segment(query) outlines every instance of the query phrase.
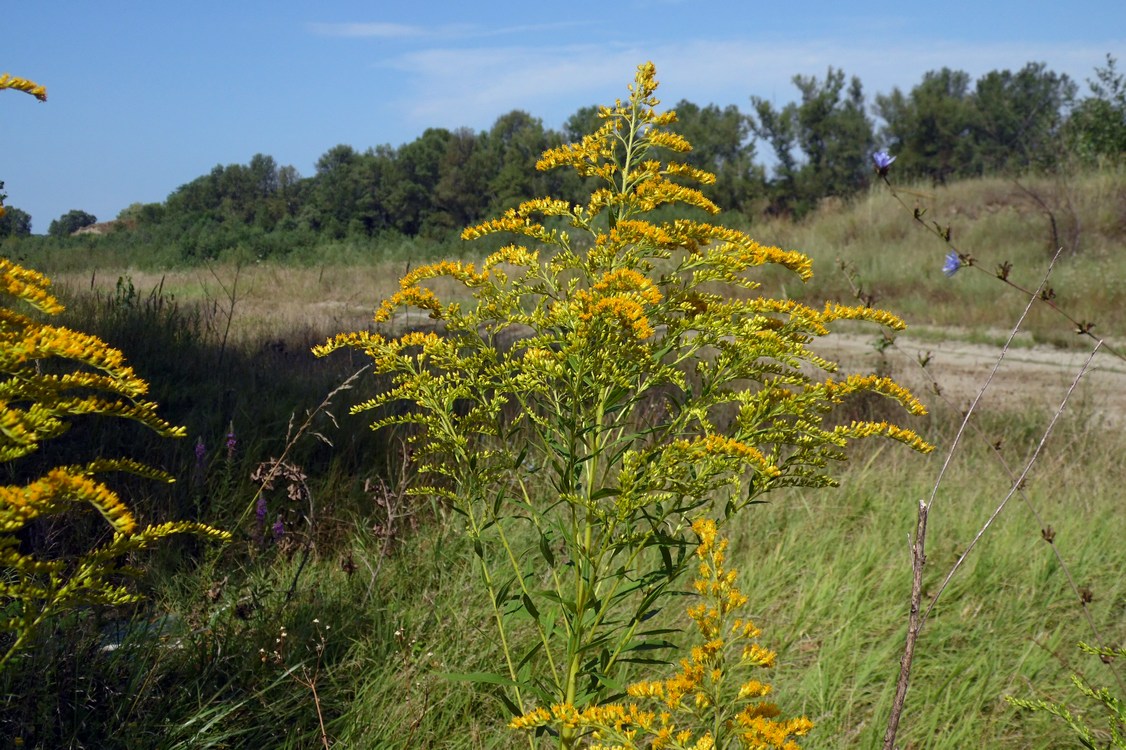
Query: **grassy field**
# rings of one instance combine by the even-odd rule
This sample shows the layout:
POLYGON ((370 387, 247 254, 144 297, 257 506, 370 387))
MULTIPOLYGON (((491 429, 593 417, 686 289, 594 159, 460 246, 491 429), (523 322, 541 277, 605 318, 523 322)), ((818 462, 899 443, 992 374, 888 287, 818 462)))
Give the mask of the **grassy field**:
MULTIPOLYGON (((431 253, 406 246, 339 249, 308 265, 224 262, 209 267, 156 269, 136 260, 99 258, 96 246, 83 258, 28 258, 25 263, 51 274, 71 305, 69 324, 97 333, 124 350, 176 422, 188 425, 190 440, 152 449, 152 459, 183 477, 173 493, 139 488, 133 502, 151 517, 192 515, 239 530, 238 541, 215 553, 183 541, 151 559, 150 604, 114 612, 81 611, 59 622, 0 678, 0 737, 41 748, 322 748, 321 719, 331 746, 346 748, 501 748, 527 746, 502 727, 503 708, 486 692, 442 675, 492 668, 499 658, 487 604, 476 585, 458 516, 437 504, 404 495, 412 476, 393 435, 374 435, 346 409, 381 386, 367 375, 323 405, 324 396, 363 365, 343 355, 315 362, 307 348, 335 331, 362 329, 400 276, 431 253), (286 523, 286 536, 271 541, 254 525, 255 467, 284 451, 303 477, 262 494, 286 523), (238 435, 238 450, 225 455, 219 448, 230 425, 238 435), (196 435, 209 449, 207 465, 194 463, 196 435)), ((1114 686, 1115 672, 1075 648, 1078 640, 1126 643, 1126 522, 1121 493, 1126 435, 1088 414, 1063 416, 1026 482, 1025 497, 1013 497, 953 578, 922 632, 899 738, 900 748, 1058 748, 1077 744, 1063 722, 1011 708, 1004 697, 1043 697, 1091 709, 1068 679, 1077 670, 1097 686, 1114 686), (1082 605, 1052 546, 1090 601, 1082 605)), ((806 748, 878 748, 891 705, 906 630, 911 577, 909 541, 919 500, 930 497, 961 416, 935 398, 931 415, 912 425, 939 447, 927 458, 893 445, 865 445, 840 469, 840 488, 784 493, 738 517, 731 556, 766 644, 780 652, 771 680, 782 710, 814 720, 806 748)), ((989 180, 902 193, 951 230, 954 244, 989 270, 1009 260, 1015 281, 1039 285, 1054 244, 1045 204, 1069 248, 1050 280, 1060 304, 1114 342, 1126 341, 1126 175, 1098 173, 1070 183, 989 180)), ((807 223, 766 221, 749 229, 760 241, 809 252, 817 275, 806 285, 768 273, 763 293, 812 301, 854 299, 842 263, 879 304, 939 336, 980 340, 983 330, 1007 332, 1025 304, 1020 296, 971 268, 949 280, 941 274, 944 243, 923 232, 884 189, 850 204, 826 205, 807 223)), ((998 458, 1020 471, 1035 449, 1056 405, 1016 399, 974 417, 984 438, 967 435, 938 488, 930 521, 924 605, 1013 485, 998 458)), ((1065 322, 1043 310, 1028 321, 1031 341, 1069 347, 1084 345, 1065 322)), ((661 616, 683 625, 683 614, 669 611, 661 616)))

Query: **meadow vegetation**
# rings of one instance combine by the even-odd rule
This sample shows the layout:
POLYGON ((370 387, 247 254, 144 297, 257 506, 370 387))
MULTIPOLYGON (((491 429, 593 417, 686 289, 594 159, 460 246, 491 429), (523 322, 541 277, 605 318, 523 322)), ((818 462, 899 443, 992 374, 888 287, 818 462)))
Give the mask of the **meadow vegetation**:
MULTIPOLYGON (((496 602, 477 586, 477 561, 464 518, 439 496, 408 492, 422 483, 405 427, 374 432, 350 409, 384 393, 390 381, 367 370, 369 359, 345 349, 318 361, 309 350, 339 330, 370 330, 372 311, 400 288, 397 280, 430 260, 479 261, 500 246, 398 236, 382 240, 345 237, 281 260, 255 258, 236 248, 205 264, 182 266, 174 248, 98 244, 21 246, 18 262, 50 275, 66 308, 58 320, 120 348, 148 382, 163 419, 186 429, 187 440, 155 441, 130 426, 86 424, 19 468, 22 477, 96 449, 128 454, 178 477, 171 487, 124 480, 115 485, 146 522, 186 519, 233 531, 236 540, 218 550, 183 537, 145 556, 144 602, 75 610, 50 621, 0 673, 0 735, 23 747, 499 748, 528 746, 527 738, 503 728, 507 716, 498 681, 467 683, 449 675, 494 672, 505 658, 493 628, 496 602)), ((1051 748, 1075 745, 1072 729, 1043 712, 1017 711, 1006 695, 1072 704, 1098 726, 1098 708, 1075 691, 1070 675, 1079 671, 1091 685, 1114 686, 1122 667, 1079 652, 1078 641, 1126 642, 1126 522, 1120 494, 1126 434, 1101 420, 1097 404, 1089 414, 1065 411, 1025 483, 1026 500, 1006 508, 952 580, 921 633, 898 746, 921 748, 1051 748)), ((839 488, 781 488, 732 518, 724 530, 749 614, 778 658, 768 677, 782 715, 812 720, 807 748, 878 747, 892 706, 912 583, 910 532, 961 424, 964 403, 946 404, 938 393, 918 393, 931 412, 903 421, 940 450, 925 457, 892 444, 861 443, 835 473, 839 488)), ((1120 346, 1125 339, 1126 172, 1108 163, 1065 174, 895 185, 990 269, 1007 260, 1021 284, 1036 289, 1057 246, 1066 247, 1049 281, 1060 305, 1120 346)), ((816 305, 869 300, 941 338, 970 338, 987 328, 1003 339, 1028 302, 984 274, 941 274, 946 246, 919 228, 883 186, 876 185, 852 198, 823 200, 802 219, 758 217, 733 221, 763 243, 802 250, 812 258, 813 278, 805 284, 765 268, 759 294, 816 305)), ((1013 483, 996 456, 1021 466, 1037 447, 1057 403, 1030 403, 1018 397, 973 416, 984 439, 963 442, 944 476, 930 523, 923 593, 931 596, 1013 483)), ((1049 311, 1036 308, 1024 322, 1033 342, 1076 348, 1087 341, 1049 311)), ((21 542, 55 555, 93 528, 55 520, 37 527, 21 542)), ((835 420, 900 418, 872 399, 855 398, 835 420)), ((654 627, 691 628, 682 607, 669 605, 654 618, 654 627)), ((471 302, 471 291, 450 279, 431 286, 443 300, 471 302)), ((879 361, 889 375, 919 365, 892 348, 879 361)), ((429 317, 404 315, 393 321, 401 329, 435 330, 429 317)), ((535 529, 513 527, 513 547, 536 545, 535 529)), ((628 665, 620 679, 652 678, 652 665, 628 665)))

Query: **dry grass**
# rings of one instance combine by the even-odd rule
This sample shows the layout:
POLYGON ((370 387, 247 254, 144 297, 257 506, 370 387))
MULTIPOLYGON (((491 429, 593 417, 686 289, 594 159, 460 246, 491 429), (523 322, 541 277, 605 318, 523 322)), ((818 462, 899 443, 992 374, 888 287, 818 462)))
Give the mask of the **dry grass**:
MULTIPOLYGON (((1126 226, 1126 172, 1108 170, 1061 183, 1045 177, 1017 182, 994 177, 942 187, 909 186, 898 189, 908 208, 901 206, 883 185, 848 205, 832 200, 801 224, 773 220, 755 227, 752 232, 760 241, 802 250, 814 258, 815 279, 806 285, 782 275, 768 275, 767 293, 814 301, 830 298, 852 300, 852 291, 839 263, 847 265, 865 291, 876 295, 876 303, 897 313, 914 324, 973 330, 1016 318, 1026 301, 1020 294, 997 283, 993 276, 1000 263, 1012 263, 1011 281, 1035 289, 1055 251, 1054 235, 1065 250, 1050 282, 1058 304, 1078 319, 1096 321, 1096 332, 1113 340, 1126 340, 1126 259, 1121 252, 1126 226), (965 269, 949 280, 940 272, 948 246, 914 221, 910 210, 917 206, 926 211, 922 218, 950 227, 952 244, 961 252, 972 255, 978 268, 965 269), (1055 236, 1045 206, 1052 211, 1057 227, 1055 236)), ((1028 329, 1036 342, 1067 346, 1078 340, 1070 326, 1048 310, 1038 310, 1028 320, 1028 329)))

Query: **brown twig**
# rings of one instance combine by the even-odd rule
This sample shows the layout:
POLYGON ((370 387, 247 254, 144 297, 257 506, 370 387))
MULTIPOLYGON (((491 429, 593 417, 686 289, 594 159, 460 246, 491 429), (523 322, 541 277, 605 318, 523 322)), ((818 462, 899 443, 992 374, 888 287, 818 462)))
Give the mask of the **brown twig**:
POLYGON ((894 700, 884 738, 883 750, 894 750, 894 744, 905 701, 916 642, 923 623, 920 617, 920 606, 922 595, 922 577, 926 558, 925 551, 925 539, 929 507, 925 501, 919 501, 918 516, 915 540, 911 547, 913 576, 908 630, 903 654, 900 664, 900 671, 894 700))
MULTIPOLYGON (((1036 450, 1019 478, 1014 482, 1009 492, 975 537, 967 549, 951 569, 923 615, 919 617, 919 606, 922 594, 922 568, 925 562, 924 546, 926 517, 937 496, 938 489, 968 426, 972 415, 990 385, 1022 323, 1047 283, 1053 267, 1061 252, 1057 250, 1036 294, 1030 294, 1029 302, 1014 326, 992 370, 965 415, 936 480, 929 501, 920 501, 919 520, 913 552, 913 578, 908 633, 900 668, 900 674, 884 740, 883 750, 894 750, 894 743, 905 702, 914 650, 921 628, 956 571, 1011 498, 1021 487, 1025 478, 1039 456, 1041 450, 1065 406, 1102 344, 1101 339, 1080 370, 1044 433, 1036 450)), ((1094 626, 1088 614, 1088 621, 1094 626)))
MULTIPOLYGON (((1063 410, 1099 350, 1097 345, 1080 369, 1041 437, 1040 441, 1021 474, 1013 483, 1009 491, 949 571, 934 595, 922 619, 925 622, 955 573, 1013 496, 1022 487, 1029 472, 1039 456, 1063 410)), ((1097 638, 1098 634, 1092 621, 1091 626, 1097 638)))

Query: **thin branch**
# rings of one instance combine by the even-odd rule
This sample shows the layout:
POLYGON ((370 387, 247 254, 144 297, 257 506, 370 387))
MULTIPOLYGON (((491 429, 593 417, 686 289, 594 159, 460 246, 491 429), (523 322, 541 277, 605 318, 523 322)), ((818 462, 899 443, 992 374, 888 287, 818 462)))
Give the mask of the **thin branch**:
POLYGON ((966 413, 948 452, 934 484, 930 498, 927 504, 929 509, 934 503, 939 487, 966 430, 971 417, 991 383, 1018 332, 1021 326, 1039 295, 1046 285, 1056 261, 1062 251, 1062 247, 1053 257, 1036 293, 1030 295, 1029 302, 1013 327, 992 369, 966 413))
POLYGON ((1027 476, 1040 454, 1067 403, 1090 366, 1100 347, 1096 346, 1080 369, 1048 425, 1045 429, 1036 448, 1021 474, 1016 480, 1007 494, 950 570, 932 599, 921 621, 925 622, 955 573, 959 568, 977 543, 999 515, 1013 495, 1022 487, 1027 476))
POLYGON ((905 701, 916 642, 923 623, 919 616, 922 593, 922 578, 926 558, 925 551, 925 539, 929 507, 925 501, 919 501, 918 516, 915 540, 912 546, 912 560, 913 578, 909 622, 904 651, 900 664, 900 671, 893 706, 888 719, 888 727, 885 733, 883 746, 884 750, 894 750, 894 744, 905 701))

